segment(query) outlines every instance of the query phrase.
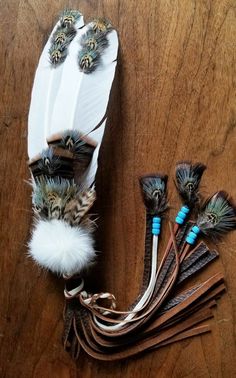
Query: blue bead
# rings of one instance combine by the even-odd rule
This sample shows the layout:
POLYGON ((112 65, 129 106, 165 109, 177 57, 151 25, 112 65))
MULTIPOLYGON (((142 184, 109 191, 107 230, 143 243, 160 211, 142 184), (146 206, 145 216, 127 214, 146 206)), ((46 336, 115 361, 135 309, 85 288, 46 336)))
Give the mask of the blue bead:
POLYGON ((196 235, 199 234, 200 230, 200 228, 196 225, 192 227, 192 233, 193 231, 196 235))
POLYGON ((152 228, 152 234, 156 236, 160 235, 160 230, 153 230, 152 228))
POLYGON ((159 229, 161 228, 161 225, 159 224, 152 224, 152 228, 159 229))
POLYGON ((180 211, 179 210, 178 216, 183 219, 185 220, 186 216, 186 214, 184 212, 180 211))
POLYGON ((177 224, 182 225, 184 222, 184 220, 177 215, 176 219, 175 220, 175 221, 177 224))
POLYGON ((192 238, 192 239, 196 240, 197 236, 194 232, 190 231, 188 235, 188 237, 192 238))
POLYGON ((186 241, 188 244, 193 245, 195 243, 195 239, 191 238, 192 237, 187 236, 186 241))
POLYGON ((159 217, 153 217, 152 221, 154 222, 152 223, 159 223, 160 225, 161 221, 161 218, 159 217))
POLYGON ((160 228, 154 228, 153 226, 152 231, 155 232, 160 232, 160 228))
POLYGON ((185 213, 186 214, 188 214, 190 210, 187 206, 182 206, 181 211, 185 213))

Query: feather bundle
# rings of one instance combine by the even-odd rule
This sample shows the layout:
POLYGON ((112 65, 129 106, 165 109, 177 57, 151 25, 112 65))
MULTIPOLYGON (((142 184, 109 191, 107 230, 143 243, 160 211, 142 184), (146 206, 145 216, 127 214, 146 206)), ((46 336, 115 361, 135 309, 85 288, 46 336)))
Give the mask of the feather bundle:
POLYGON ((38 214, 47 214, 48 218, 65 219, 65 215, 69 216, 69 209, 73 210, 74 215, 77 208, 76 214, 76 218, 78 221, 78 214, 85 214, 92 206, 96 198, 96 196, 94 188, 89 188, 87 189, 78 187, 74 181, 70 181, 59 177, 49 178, 43 176, 34 181, 32 198, 33 202, 33 207, 38 214), (56 208, 58 212, 55 214, 56 208))
POLYGON ((199 186, 201 178, 206 168, 206 166, 201 163, 197 163, 193 164, 187 161, 182 161, 184 162, 180 162, 176 165, 175 182, 178 192, 180 196, 186 205, 190 208, 195 207, 199 202, 199 186))
POLYGON ((193 227, 191 222, 186 223, 186 216, 199 203, 199 186, 202 175, 206 167, 200 163, 181 162, 177 164, 175 182, 179 193, 186 206, 182 206, 177 216, 174 230, 170 227, 170 239, 159 265, 157 255, 158 240, 161 230, 161 217, 168 208, 167 191, 167 176, 158 174, 145 176, 139 179, 146 210, 145 262, 143 285, 139 296, 128 311, 117 311, 114 294, 107 293, 88 294, 83 288, 82 274, 96 259, 93 235, 95 221, 89 213, 96 199, 95 182, 99 152, 107 120, 107 106, 117 63, 118 43, 117 34, 108 20, 98 18, 85 25, 81 13, 74 10, 65 10, 54 28, 41 56, 34 80, 29 117, 28 150, 33 187, 32 199, 35 218, 29 246, 29 254, 37 264, 65 278, 65 292, 66 304, 64 313, 65 327, 63 340, 65 348, 71 348, 72 354, 77 357, 80 346, 92 357, 103 360, 121 359, 208 331, 210 326, 200 324, 212 316, 212 305, 224 289, 222 274, 217 274, 189 289, 181 291, 180 284, 198 272, 217 257, 217 253, 211 250, 201 241, 195 248, 191 247, 199 235, 199 228, 206 236, 218 236, 236 228, 236 209, 225 193, 219 192, 212 196, 201 209, 197 219, 197 226, 193 227), (111 301, 110 307, 101 307, 99 300, 111 301))
POLYGON ((36 219, 29 245, 29 253, 38 264, 59 274, 68 275, 79 273, 92 263, 96 255, 93 246, 93 240, 94 222, 88 213, 94 203, 96 196, 94 182, 97 169, 97 159, 106 123, 105 116, 112 83, 114 78, 118 48, 117 34, 108 21, 102 20, 92 21, 85 27, 81 13, 75 10, 65 10, 54 28, 42 53, 36 73, 32 94, 29 116, 28 135, 28 149, 30 160, 29 165, 32 173, 33 201, 33 208, 36 219), (91 54, 97 54, 98 60, 89 61, 91 54), (90 56, 85 57, 85 53, 90 56))

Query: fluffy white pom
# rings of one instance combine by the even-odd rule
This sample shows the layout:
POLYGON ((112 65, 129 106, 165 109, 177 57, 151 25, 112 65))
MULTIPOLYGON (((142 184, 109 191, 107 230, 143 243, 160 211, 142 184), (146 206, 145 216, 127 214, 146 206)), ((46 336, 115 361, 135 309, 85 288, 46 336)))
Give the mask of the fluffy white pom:
POLYGON ((72 227, 67 223, 61 220, 55 220, 40 220, 37 222, 33 231, 31 239, 29 243, 29 252, 32 257, 39 265, 56 273, 61 274, 73 275, 73 274, 78 273, 89 266, 94 260, 96 256, 93 246, 94 242, 89 232, 79 227, 72 227))

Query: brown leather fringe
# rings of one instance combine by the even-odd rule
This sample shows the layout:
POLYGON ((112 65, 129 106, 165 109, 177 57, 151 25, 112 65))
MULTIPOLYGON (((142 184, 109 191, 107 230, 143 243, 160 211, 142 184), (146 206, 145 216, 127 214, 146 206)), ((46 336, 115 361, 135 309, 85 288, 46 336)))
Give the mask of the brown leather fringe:
MULTIPOLYGON (((102 314, 97 308, 92 308, 85 304, 80 294, 75 298, 67 300, 65 315, 64 347, 71 350, 73 357, 77 359, 80 347, 93 358, 109 361, 126 358, 182 340, 186 338, 210 331, 210 327, 202 322, 213 317, 212 309, 216 304, 216 300, 225 289, 222 274, 217 274, 200 284, 181 292, 176 293, 176 289, 180 286, 182 282, 191 277, 198 272, 219 255, 216 251, 210 251, 206 244, 201 242, 183 258, 179 260, 178 252, 170 244, 160 264, 159 271, 156 281, 154 292, 147 305, 136 314, 131 322, 124 322, 127 315, 114 316, 102 314), (107 326, 124 321, 122 328, 116 330, 102 329, 95 321, 95 317, 103 324, 107 326)), ((146 220, 145 262, 143 282, 140 294, 130 309, 132 309, 147 288, 150 276, 151 266, 150 254, 152 239, 150 231, 151 218, 147 215, 146 220)), ((183 247, 185 235, 191 224, 187 225, 178 231, 176 237, 176 243, 179 250, 183 247)))

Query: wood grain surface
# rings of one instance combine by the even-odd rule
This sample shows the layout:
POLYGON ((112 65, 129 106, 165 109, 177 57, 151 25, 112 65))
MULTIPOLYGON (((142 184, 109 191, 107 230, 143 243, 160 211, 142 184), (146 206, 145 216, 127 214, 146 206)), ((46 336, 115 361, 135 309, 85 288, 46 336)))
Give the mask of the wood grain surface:
MULTIPOLYGON (((137 179, 140 174, 158 171, 173 175, 175 162, 182 159, 200 160, 208 166, 203 182, 203 190, 206 195, 224 187, 236 198, 236 120, 235 116, 236 40, 236 0, 86 0, 76 1, 50 0, 6 0, 0 2, 0 71, 1 85, 0 108, 0 139, 1 149, 0 172, 0 238, 1 244, 0 257, 1 277, 0 300, 0 377, 17 378, 132 377, 158 378, 173 377, 227 377, 236 377, 235 319, 236 315, 236 234, 230 236, 217 246, 221 259, 192 281, 199 282, 214 272, 222 271, 225 275, 228 291, 220 301, 212 322, 213 333, 184 341, 131 360, 113 363, 96 362, 82 352, 78 363, 74 362, 63 350, 61 344, 63 297, 63 282, 50 274, 39 270, 27 256, 27 245, 32 221, 30 188, 25 182, 29 177, 27 166, 27 116, 33 79, 40 53, 59 12, 66 7, 79 8, 87 20, 96 15, 107 16, 119 31, 120 43, 119 65, 111 99, 110 118, 101 153, 97 187, 98 191, 97 211, 100 216, 97 238, 100 255, 98 265, 86 282, 95 290, 111 291, 116 295, 121 309, 125 309, 134 299, 140 287, 143 267, 144 213, 137 179)), ((169 215, 174 216, 180 204, 170 177, 169 195, 172 208, 169 215)), ((166 236, 162 239, 162 246, 168 236, 168 227, 164 227, 166 236)))

